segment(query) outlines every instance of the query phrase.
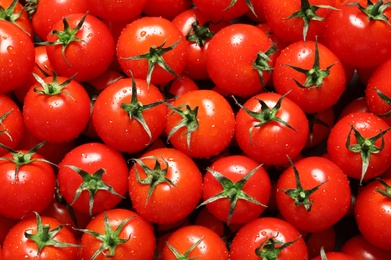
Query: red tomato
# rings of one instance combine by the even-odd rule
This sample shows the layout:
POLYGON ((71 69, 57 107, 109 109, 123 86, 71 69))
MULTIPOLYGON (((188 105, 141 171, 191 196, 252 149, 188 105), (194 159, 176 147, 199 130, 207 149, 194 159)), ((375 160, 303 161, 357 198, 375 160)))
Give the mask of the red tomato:
POLYGON ((207 172, 204 176, 203 189, 203 202, 199 205, 206 205, 208 211, 220 220, 229 223, 246 223, 257 218, 263 212, 267 206, 271 190, 271 186, 269 177, 265 169, 260 166, 258 162, 248 157, 240 155, 232 155, 217 159, 211 166, 207 168, 207 172))
POLYGON ((41 140, 46 140, 53 143, 66 142, 72 141, 79 136, 85 128, 90 117, 90 99, 87 92, 82 85, 73 79, 54 75, 41 79, 34 85, 30 89, 25 96, 23 108, 23 117, 26 126, 32 134, 41 140))
POLYGON ((316 36, 323 34, 325 28, 325 24, 324 20, 335 7, 335 0, 308 0, 304 1, 294 0, 283 0, 281 1, 267 0, 262 1, 263 15, 277 37, 288 44, 300 41, 315 40, 316 36))
POLYGON ((249 6, 252 2, 245 0, 234 0, 236 1, 228 0, 213 1, 205 0, 193 0, 194 5, 206 16, 214 22, 216 23, 222 21, 230 21, 243 15, 249 10, 249 6))
POLYGON ((76 259, 78 249, 77 248, 76 239, 70 230, 57 220, 51 217, 41 216, 35 212, 36 216, 30 216, 21 220, 15 225, 11 229, 8 233, 3 244, 3 251, 4 259, 40 259, 44 260, 55 259, 61 260, 70 259, 76 259))
POLYGON ((213 231, 203 226, 191 225, 178 229, 171 234, 166 241, 166 244, 163 249, 163 260, 188 259, 195 259, 193 258, 201 259, 228 260, 228 251, 224 241, 213 231))
POLYGON ((34 35, 31 21, 26 10, 22 4, 19 1, 15 0, 1 0, 0 3, 0 7, 2 11, 0 15, 0 20, 3 20, 8 21, 14 24, 24 31, 32 40, 34 35))
POLYGON ((147 16, 158 17, 160 16, 169 20, 175 19, 174 18, 174 17, 182 12, 191 8, 192 6, 192 1, 190 0, 147 0, 145 7, 144 5, 143 13, 147 16))
POLYGON ((333 251, 336 245, 337 239, 336 230, 335 226, 331 226, 331 227, 325 230, 317 232, 312 233, 302 232, 305 241, 308 249, 309 256, 310 260, 311 258, 319 255, 322 247, 325 252, 329 252, 333 251))
POLYGON ((284 94, 290 91, 289 98, 301 107, 307 113, 316 113, 327 109, 336 104, 346 88, 346 77, 344 68, 337 56, 322 44, 312 41, 305 41, 307 42, 300 41, 292 44, 282 50, 276 61, 273 73, 273 85, 277 93, 284 94))
POLYGON ((199 88, 195 81, 190 78, 187 76, 183 76, 180 78, 178 78, 174 80, 163 88, 163 92, 165 96, 165 99, 172 105, 177 98, 188 92, 196 90, 199 90, 199 88))
POLYGON ((152 85, 148 85, 146 81, 142 79, 123 78, 114 82, 104 89, 98 96, 94 104, 92 115, 92 122, 95 129, 101 139, 108 145, 121 152, 134 153, 139 152, 155 141, 161 134, 165 128, 167 112, 167 107, 163 104, 164 98, 162 94, 156 86, 152 85))
MULTIPOLYGON (((0 143, 10 148, 14 149, 18 146, 21 141, 23 136, 24 128, 23 116, 21 111, 16 103, 9 97, 4 94, 0 93, 0 143)), ((0 147, 0 156, 8 152, 6 150, 0 147)))
POLYGON ((147 220, 154 223, 167 224, 181 220, 191 213, 195 208, 201 197, 202 191, 202 176, 195 162, 188 156, 182 152, 171 148, 157 148, 144 154, 139 158, 134 160, 135 162, 130 171, 129 178, 129 193, 132 204, 136 211, 147 220))
POLYGON ((312 260, 325 260, 323 259, 332 260, 357 260, 356 258, 352 257, 349 255, 339 252, 327 252, 322 255, 312 258, 312 260))
POLYGON ((216 85, 229 93, 243 97, 248 97, 260 92, 267 83, 270 77, 275 58, 275 50, 268 36, 261 29, 256 26, 245 24, 232 24, 222 29, 215 34, 210 41, 207 49, 206 58, 206 66, 209 76, 216 85))
POLYGON ((279 211, 283 217, 300 231, 313 232, 317 232, 325 230, 329 228, 343 218, 351 206, 351 193, 348 179, 340 167, 328 159, 321 157, 310 156, 295 162, 292 166, 286 169, 279 178, 276 185, 277 192, 276 195, 276 200, 279 211))
POLYGON ((136 78, 143 78, 147 80, 148 84, 163 85, 167 83, 180 75, 186 66, 188 45, 185 38, 179 29, 170 21, 161 17, 143 17, 128 24, 122 31, 117 42, 117 59, 124 73, 130 76, 132 72, 136 78))
POLYGON ((104 1, 96 0, 85 0, 90 11, 94 15, 102 19, 113 21, 131 21, 138 17, 142 13, 143 9, 146 4, 147 0, 119 0, 121 1, 113 0, 108 0, 104 1))
POLYGON ((248 223, 239 230, 232 242, 230 253, 230 260, 236 260, 247 259, 245 260, 274 259, 284 260, 293 259, 308 259, 308 251, 304 240, 301 236, 300 232, 289 223, 281 219, 268 217, 262 217, 248 223))
POLYGON ((156 246, 153 228, 149 223, 136 213, 125 209, 117 208, 102 212, 93 218, 84 231, 81 241, 82 251, 82 259, 94 259, 98 260, 107 259, 119 260, 126 259, 152 260, 156 246))
POLYGON ((351 113, 360 112, 370 112, 368 107, 366 98, 364 97, 359 97, 357 98, 352 100, 343 107, 339 114, 338 120, 347 115, 351 113))
POLYGON ((2 187, 0 190, 0 214, 6 217, 17 219, 21 218, 27 213, 34 211, 40 213, 49 205, 54 195, 55 177, 53 166, 50 164, 40 155, 36 151, 42 143, 29 151, 23 150, 19 150, 10 152, 2 156, 3 160, 0 160, 0 183, 2 183, 2 187))
POLYGON ((375 114, 381 117, 391 126, 391 100, 390 81, 388 75, 391 68, 391 59, 390 59, 380 65, 377 68, 370 77, 366 86, 365 95, 367 104, 370 111, 375 114))
POLYGON ((56 22, 62 20, 66 16, 72 13, 84 13, 88 11, 88 7, 85 0, 38 0, 36 8, 31 19, 34 32, 41 40, 46 41, 48 34, 53 30, 53 26, 56 22))
MULTIPOLYGON (((1 215, 0 216, 0 245, 3 245, 3 242, 6 236, 9 231, 19 220, 15 219, 8 218, 1 215)), ((2 259, 1 256, 1 251, 0 254, 0 259, 2 259)))
POLYGON ((333 127, 328 138, 327 144, 327 148, 330 159, 334 162, 343 170, 345 174, 352 178, 361 180, 368 180, 376 177, 382 174, 385 170, 391 166, 391 133, 387 132, 390 126, 382 119, 372 113, 358 112, 347 115, 340 119, 333 127))
POLYGON ((368 242, 376 247, 386 250, 391 250, 391 231, 386 227, 390 221, 391 217, 391 198, 390 200, 391 179, 385 179, 383 180, 379 179, 371 182, 360 190, 357 196, 355 204, 354 213, 358 228, 363 236, 368 242))
POLYGON ((33 42, 30 37, 17 26, 7 21, 0 20, 1 49, 0 50, 0 66, 3 68, 0 72, 0 93, 4 93, 15 89, 23 85, 28 79, 34 67, 34 60, 35 54, 33 42))
POLYGON ((298 155, 305 146, 309 133, 309 125, 305 114, 301 108, 287 97, 274 93, 268 92, 256 95, 247 100, 242 106, 236 116, 236 129, 235 131, 237 143, 244 153, 261 163, 280 165, 288 162, 287 155, 292 158, 298 155))
POLYGON ((388 17, 391 17, 391 8, 389 8, 389 0, 380 1, 368 0, 349 0, 338 6, 338 11, 331 12, 325 21, 326 27, 322 41, 327 47, 337 55, 344 64, 355 67, 372 67, 380 64, 391 57, 391 41, 389 41, 391 34, 391 27, 388 21, 388 17))
POLYGON ((311 114, 307 114, 307 116, 309 124, 309 135, 305 148, 312 148, 326 140, 330 132, 332 127, 334 124, 334 115, 335 113, 333 107, 332 107, 317 113, 311 114))
POLYGON ((224 223, 216 218, 215 216, 210 213, 206 207, 203 207, 199 212, 194 222, 195 225, 198 225, 206 227, 212 230, 221 237, 225 234, 224 225, 224 223))
POLYGON ((184 94, 177 99, 171 107, 167 120, 166 133, 171 144, 177 149, 194 158, 209 158, 218 154, 228 147, 233 137, 235 129, 235 119, 233 111, 227 100, 220 94, 212 90, 196 90, 184 94))
POLYGON ((86 213, 95 214, 114 207, 120 202, 128 191, 127 186, 128 170, 126 162, 120 153, 107 145, 99 143, 86 143, 76 147, 67 154, 59 165, 58 177, 58 181, 60 193, 68 203, 78 211, 86 213))
POLYGON ((52 26, 53 31, 47 35, 47 41, 40 44, 46 45, 47 53, 50 63, 56 72, 61 76, 71 77, 75 75, 75 80, 80 81, 87 81, 95 78, 102 74, 110 65, 113 59, 115 52, 115 43, 112 35, 106 24, 94 16, 86 13, 75 13, 65 16, 63 20, 58 21, 52 26))
POLYGON ((391 251, 382 249, 373 244, 369 242, 360 234, 354 236, 350 238, 346 241, 344 243, 340 248, 340 252, 347 254, 353 257, 357 260, 362 260, 385 259, 389 258, 391 251))

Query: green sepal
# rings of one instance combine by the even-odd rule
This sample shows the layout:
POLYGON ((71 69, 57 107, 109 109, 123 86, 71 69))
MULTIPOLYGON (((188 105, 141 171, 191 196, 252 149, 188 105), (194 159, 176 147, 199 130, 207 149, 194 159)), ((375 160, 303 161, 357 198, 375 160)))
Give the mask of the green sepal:
POLYGON ((385 182, 385 181, 380 178, 376 178, 376 180, 377 180, 383 185, 384 189, 381 189, 377 187, 375 190, 375 191, 388 198, 391 198, 391 186, 385 182))
MULTIPOLYGON (((256 18, 257 16, 257 15, 254 9, 252 2, 252 0, 246 0, 246 3, 249 8, 251 11, 255 16, 256 18)), ((223 11, 225 11, 233 7, 237 2, 237 0, 231 0, 230 4, 228 4, 230 5, 226 7, 223 11)))
POLYGON ((24 8, 18 13, 13 13, 15 12, 15 8, 19 1, 17 0, 13 0, 12 2, 7 9, 3 9, 5 8, 2 6, 0 6, 0 20, 4 20, 10 22, 19 28, 29 36, 31 36, 25 29, 16 22, 16 20, 20 18, 25 10, 25 8, 24 8))
POLYGON ((3 129, 4 130, 0 130, 0 134, 4 134, 11 140, 9 141, 13 141, 13 139, 11 135, 9 133, 5 127, 4 123, 3 125, 3 120, 5 120, 10 114, 13 110, 13 109, 10 110, 5 113, 6 114, 0 115, 0 125, 3 129))
POLYGON ((58 82, 57 75, 58 74, 53 71, 53 73, 52 82, 48 83, 44 81, 41 77, 34 73, 32 73, 36 81, 41 85, 43 89, 42 90, 37 88, 37 87, 34 88, 34 92, 40 94, 52 96, 53 95, 57 95, 64 94, 68 96, 75 102, 77 102, 76 101, 70 93, 66 91, 63 91, 64 88, 69 85, 72 81, 76 77, 77 73, 72 76, 60 84, 58 82))
POLYGON ((261 51, 257 53, 257 57, 252 66, 258 72, 261 81, 262 87, 265 87, 264 74, 264 72, 270 73, 272 72, 274 68, 267 63, 271 61, 270 56, 274 54, 277 50, 277 46, 274 44, 271 46, 264 52, 261 51))
MULTIPOLYGON (((379 97, 388 105, 391 106, 391 98, 389 97, 381 91, 379 89, 375 88, 374 89, 379 97)), ((379 116, 384 118, 391 117, 391 110, 387 112, 382 114, 379 114, 379 116)))
POLYGON ((177 249, 167 242, 166 243, 167 246, 174 255, 176 259, 181 260, 194 260, 198 258, 200 256, 196 256, 193 258, 189 258, 189 256, 194 249, 201 243, 204 238, 204 236, 198 240, 183 254, 179 253, 177 249))
POLYGON ((190 29, 187 33, 186 35, 186 39, 187 41, 196 43, 200 48, 204 46, 208 40, 214 36, 216 34, 209 29, 210 22, 206 22, 203 26, 199 25, 199 21, 195 17, 195 21, 192 24, 190 29))
POLYGON ((389 21, 389 17, 388 17, 383 13, 385 12, 387 8, 391 6, 391 2, 389 2, 383 3, 383 0, 378 0, 374 5, 371 0, 367 0, 367 7, 363 7, 359 2, 356 2, 348 3, 347 6, 357 6, 359 10, 369 17, 368 18, 368 19, 378 21, 382 21, 386 23, 387 25, 391 26, 391 24, 389 21))
POLYGON ((255 253, 260 259, 271 260, 277 260, 280 258, 278 257, 282 250, 290 246, 300 239, 301 235, 297 238, 294 240, 285 243, 276 239, 278 235, 278 234, 275 236, 271 236, 273 237, 268 238, 255 249, 255 253))

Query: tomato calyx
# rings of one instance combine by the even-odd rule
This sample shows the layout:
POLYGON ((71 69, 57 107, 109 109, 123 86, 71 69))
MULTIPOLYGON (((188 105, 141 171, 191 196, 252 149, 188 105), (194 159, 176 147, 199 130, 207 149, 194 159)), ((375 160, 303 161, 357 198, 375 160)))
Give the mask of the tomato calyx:
POLYGON ((93 260, 97 258, 101 253, 107 258, 111 258, 115 256, 117 246, 124 244, 131 238, 131 233, 128 238, 124 239, 119 237, 120 232, 122 231, 124 227, 131 219, 135 218, 134 216, 126 218, 119 224, 114 231, 110 225, 109 220, 106 212, 104 212, 104 218, 105 234, 98 233, 98 232, 87 229, 80 229, 74 228, 77 230, 88 234, 101 241, 102 243, 100 247, 94 254, 90 259, 93 260))
POLYGON ((177 186, 171 181, 171 180, 166 177, 168 170, 168 162, 163 158, 164 163, 165 161, 166 167, 162 168, 160 163, 156 157, 154 156, 148 156, 141 159, 131 159, 134 161, 139 165, 141 166, 147 177, 143 179, 141 179, 137 168, 136 169, 136 178, 139 184, 148 185, 150 186, 145 204, 147 204, 155 189, 158 185, 162 183, 166 183, 175 187, 177 186), (152 169, 145 164, 142 160, 143 159, 151 159, 155 160, 155 165, 153 169, 152 169))
POLYGON ((73 201, 69 204, 72 206, 79 197, 83 191, 88 191, 90 196, 89 201, 89 212, 90 216, 94 216, 92 212, 94 204, 94 200, 96 193, 100 190, 107 191, 114 195, 124 198, 125 197, 115 191, 114 188, 102 180, 102 177, 106 170, 100 167, 95 173, 91 174, 78 167, 70 165, 64 165, 73 170, 80 175, 83 179, 83 181, 77 189, 73 201))
POLYGON ((390 6, 391 6, 391 2, 383 3, 383 0, 378 0, 375 4, 371 2, 373 1, 368 0, 367 3, 367 7, 363 7, 359 2, 348 3, 347 6, 357 6, 360 11, 367 15, 370 20, 383 21, 389 25, 391 26, 391 22, 390 24, 389 19, 386 15, 384 15, 385 10, 390 6))
POLYGON ((187 146, 190 150, 191 134, 198 129, 199 125, 198 119, 197 118, 198 110, 198 106, 197 106, 193 109, 188 105, 187 104, 183 104, 177 107, 175 107, 167 103, 168 107, 173 111, 171 115, 175 113, 179 114, 182 118, 182 120, 174 127, 172 129, 168 135, 167 139, 167 143, 169 141, 173 134, 174 134, 180 129, 183 127, 187 127, 187 131, 183 134, 186 134, 187 138, 187 146), (182 110, 183 106, 184 107, 186 108, 182 110))
POLYGON ((366 173, 369 166, 370 159, 370 155, 380 153, 383 149, 385 145, 384 135, 391 129, 391 127, 385 130, 381 130, 378 134, 369 138, 364 138, 358 130, 352 125, 348 135, 345 145, 348 150, 355 153, 360 153, 362 161, 362 171, 360 181, 360 185, 361 185, 366 173), (351 144, 350 140, 352 133, 353 131, 357 142, 356 144, 351 144), (381 143, 380 147, 375 146, 375 142, 381 138, 381 143))
POLYGON ((40 77, 37 74, 33 73, 33 75, 37 82, 41 85, 43 89, 38 89, 38 87, 34 87, 34 92, 41 94, 48 95, 55 95, 64 94, 68 96, 74 101, 76 102, 76 101, 69 92, 65 91, 63 91, 64 88, 70 84, 72 80, 76 77, 77 73, 60 84, 58 82, 57 75, 58 74, 54 73, 53 74, 52 82, 48 83, 46 82, 40 77))
POLYGON ((265 72, 270 73, 273 71, 273 67, 269 65, 268 61, 269 62, 271 62, 270 56, 274 54, 277 50, 277 46, 274 44, 271 46, 264 52, 261 51, 257 53, 257 57, 255 61, 253 63, 253 67, 258 73, 259 74, 262 86, 265 87, 265 84, 263 74, 265 72))
POLYGON ((181 260, 194 260, 198 258, 198 256, 196 256, 193 258, 189 258, 189 256, 194 249, 201 243, 204 238, 204 236, 198 240, 183 254, 179 253, 177 249, 167 242, 166 243, 166 244, 170 250, 174 255, 176 259, 181 260))
POLYGON ((3 120, 4 120, 8 117, 13 110, 13 109, 10 110, 5 113, 6 114, 0 115, 0 126, 4 129, 0 129, 0 134, 5 134, 11 141, 13 140, 11 135, 9 133, 5 126, 4 127, 3 120))
POLYGON ((164 70, 178 78, 181 76, 177 74, 166 62, 163 57, 164 54, 174 49, 179 43, 181 39, 180 37, 176 42, 171 45, 167 47, 163 47, 166 43, 167 39, 163 41, 162 45, 156 46, 151 46, 149 50, 150 51, 143 54, 131 57, 123 58, 120 59, 129 60, 141 60, 146 59, 148 62, 148 70, 146 80, 149 86, 151 81, 153 71, 156 65, 157 65, 164 69, 164 70))
POLYGON ((301 73, 305 75, 306 76, 306 80, 304 84, 301 84, 300 82, 293 78, 292 79, 296 84, 298 86, 301 88, 318 88, 322 86, 323 85, 323 81, 330 73, 330 69, 337 63, 334 63, 326 67, 323 71, 320 67, 320 59, 319 54, 318 43, 316 39, 314 61, 313 65, 311 69, 303 69, 303 68, 287 64, 281 64, 284 66, 288 66, 301 73))
POLYGON ((313 144, 314 130, 315 125, 321 125, 327 128, 331 129, 332 126, 323 121, 319 118, 318 113, 313 113, 315 114, 306 114, 307 120, 308 118, 309 128, 309 144, 311 145, 313 144))
POLYGON ((163 101, 158 101, 148 104, 142 104, 142 103, 138 101, 137 94, 137 88, 135 80, 133 74, 132 75, 132 95, 130 103, 121 103, 120 107, 129 115, 130 121, 135 120, 140 123, 148 135, 150 139, 148 143, 149 144, 152 140, 152 134, 149 127, 144 118, 142 114, 144 111, 159 105, 163 103, 163 101))
MULTIPOLYGON (((246 0, 246 3, 249 8, 251 11, 255 16, 256 18, 257 16, 257 15, 255 11, 252 3, 251 0, 246 0)), ((231 0, 230 4, 228 4, 230 5, 226 7, 223 11, 225 11, 233 7, 237 2, 237 0, 231 0)))
POLYGON ((303 19, 304 24, 303 29, 303 37, 304 41, 306 41, 306 37, 308 32, 309 26, 310 21, 314 20, 317 21, 322 21, 326 18, 320 16, 315 13, 319 9, 323 9, 338 10, 338 9, 332 6, 326 5, 310 5, 309 0, 301 0, 301 6, 300 10, 297 11, 287 18, 284 18, 287 20, 295 18, 299 18, 303 19))
POLYGON ((227 221, 227 225, 229 225, 231 221, 237 202, 241 199, 264 207, 268 206, 261 203, 252 197, 242 190, 244 186, 247 182, 253 175, 262 165, 259 165, 251 171, 245 175, 242 179, 237 182, 234 182, 227 178, 222 174, 210 168, 206 168, 212 175, 221 185, 223 189, 221 192, 211 197, 200 204, 196 207, 198 208, 209 203, 222 199, 228 199, 230 202, 230 207, 228 216, 227 221))
POLYGON ((13 13, 15 12, 15 8, 18 3, 18 0, 13 0, 13 1, 8 8, 4 9, 4 7, 0 6, 0 20, 4 20, 12 23, 18 27, 24 32, 28 35, 31 36, 25 29, 16 22, 16 20, 20 18, 24 10, 23 8, 20 13, 13 13))
POLYGON ((53 34, 57 36, 59 38, 55 41, 50 42, 48 41, 36 43, 39 45, 47 45, 51 46, 58 45, 62 45, 62 55, 66 63, 70 66, 72 65, 68 62, 68 61, 65 55, 65 51, 69 44, 73 42, 85 42, 85 41, 76 36, 76 35, 82 27, 88 14, 88 12, 86 12, 86 13, 78 23, 74 29, 70 29, 68 22, 66 17, 63 18, 63 25, 64 27, 63 31, 55 30, 51 31, 51 34, 53 34))
POLYGON ((261 105, 261 112, 255 112, 248 109, 238 102, 234 96, 232 96, 236 104, 241 108, 250 116, 257 120, 259 123, 254 124, 254 125, 249 128, 250 139, 250 143, 253 144, 252 139, 254 128, 259 127, 261 127, 267 123, 273 121, 280 123, 280 124, 289 128, 295 131, 298 131, 286 122, 277 116, 277 114, 281 107, 281 104, 283 100, 290 92, 289 90, 288 92, 281 96, 276 103, 272 108, 268 107, 268 106, 263 100, 256 98, 261 105))
POLYGON ((25 3, 24 8, 28 14, 30 19, 31 19, 33 15, 36 11, 37 10, 38 2, 40 0, 25 0, 25 3))
MULTIPOLYGON (((374 88, 374 89, 379 97, 383 100, 386 104, 391 106, 391 98, 384 94, 383 92, 376 88, 374 88)), ((391 115, 391 110, 387 112, 382 114, 379 114, 379 116, 384 118, 385 117, 390 117, 391 115)))
POLYGON ((384 189, 381 189, 377 187, 375 190, 377 192, 384 196, 389 197, 387 198, 391 198, 391 186, 385 182, 385 181, 380 178, 375 178, 383 185, 384 189))
POLYGON ((30 230, 25 230, 24 235, 26 238, 35 242, 37 246, 37 255, 41 255, 40 254, 43 248, 47 246, 60 247, 64 248, 65 247, 80 247, 80 245, 76 244, 74 244, 58 241, 54 239, 55 237, 61 230, 65 225, 66 224, 62 224, 53 229, 50 229, 50 225, 48 224, 43 224, 40 215, 36 212, 34 212, 36 216, 37 228, 37 229, 36 233, 29 233, 30 230))
POLYGON ((298 171, 291 159, 288 157, 289 161, 294 172, 295 177, 296 187, 295 188, 287 189, 283 190, 283 192, 293 199, 295 203, 296 206, 302 206, 307 210, 305 211, 310 212, 312 207, 313 201, 309 198, 311 194, 312 194, 318 190, 320 186, 327 182, 329 180, 326 180, 323 182, 310 189, 304 189, 301 183, 300 176, 298 171))
POLYGON ((294 240, 285 243, 276 239, 278 235, 278 234, 275 236, 267 237, 265 241, 258 246, 255 250, 255 254, 262 259, 273 260, 279 260, 278 256, 282 250, 290 246, 300 239, 301 235, 297 238, 294 240))
POLYGON ((204 46, 207 40, 208 40, 214 36, 215 34, 214 32, 210 31, 209 24, 210 26, 210 22, 206 22, 203 26, 199 25, 198 19, 196 19, 192 24, 190 29, 187 33, 186 36, 186 40, 193 43, 197 44, 200 48, 204 46))
POLYGON ((15 181, 18 181, 18 174, 20 166, 23 165, 29 164, 38 161, 45 162, 57 167, 57 165, 43 158, 38 158, 32 159, 32 157, 46 142, 47 141, 43 141, 35 146, 31 149, 25 153, 21 151, 16 151, 11 148, 6 146, 1 143, 0 142, 0 147, 8 151, 12 156, 12 158, 2 157, 1 156, 0 160, 5 160, 11 162, 15 164, 15 181))

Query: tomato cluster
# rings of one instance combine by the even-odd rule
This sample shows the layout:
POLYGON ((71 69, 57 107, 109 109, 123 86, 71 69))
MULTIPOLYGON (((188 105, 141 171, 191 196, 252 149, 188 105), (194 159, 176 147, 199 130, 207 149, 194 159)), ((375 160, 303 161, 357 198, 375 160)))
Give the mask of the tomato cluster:
POLYGON ((246 259, 388 259, 391 252, 391 89, 389 73, 391 69, 391 0, 385 0, 121 0, 0 0, 0 259, 246 259))

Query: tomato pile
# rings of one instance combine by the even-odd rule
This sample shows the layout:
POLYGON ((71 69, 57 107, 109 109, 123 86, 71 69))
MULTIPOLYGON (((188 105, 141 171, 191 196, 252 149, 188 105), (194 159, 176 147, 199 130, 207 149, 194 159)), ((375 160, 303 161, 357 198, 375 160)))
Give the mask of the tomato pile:
POLYGON ((242 259, 388 259, 391 252, 391 89, 389 73, 391 69, 391 0, 385 0, 133 0, 0 0, 0 259, 242 259))

